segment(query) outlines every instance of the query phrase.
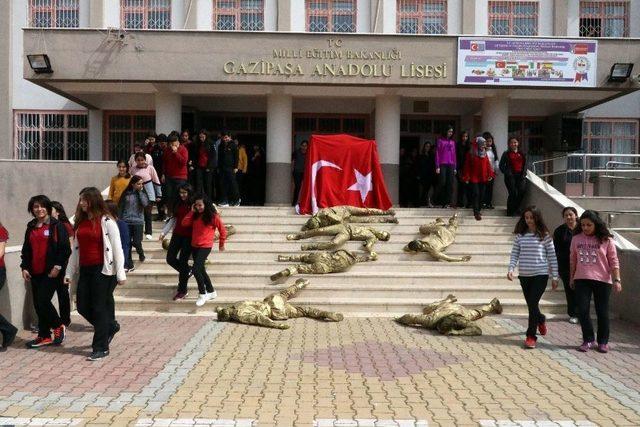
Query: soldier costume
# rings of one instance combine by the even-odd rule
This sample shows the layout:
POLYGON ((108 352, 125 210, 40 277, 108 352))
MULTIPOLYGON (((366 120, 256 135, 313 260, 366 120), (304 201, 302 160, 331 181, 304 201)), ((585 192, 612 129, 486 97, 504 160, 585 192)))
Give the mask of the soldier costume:
POLYGON ((455 241, 456 233, 458 226, 458 218, 456 213, 449 220, 448 226, 442 218, 437 218, 434 222, 420 226, 419 231, 422 234, 427 236, 410 242, 402 249, 406 252, 424 252, 428 253, 437 260, 441 260, 451 262, 465 262, 470 260, 471 256, 467 255, 460 257, 451 257, 442 252, 455 241))
POLYGON ((492 313, 502 314, 502 307, 498 299, 494 298, 489 304, 477 309, 469 309, 461 305, 456 303, 457 299, 454 295, 449 295, 445 299, 430 304, 424 308, 423 313, 418 315, 412 314, 406 314, 394 320, 401 324, 411 326, 420 326, 429 329, 436 330, 444 335, 463 335, 467 336, 478 335, 482 335, 482 330, 472 322, 492 313))
POLYGON ((347 222, 356 223, 398 223, 394 209, 385 210, 370 208, 364 208, 349 206, 336 206, 334 207, 321 209, 317 212, 303 225, 302 230, 309 230, 347 222))
POLYGON ((343 315, 339 313, 325 311, 310 307, 300 306, 291 304, 287 301, 293 298, 303 289, 309 284, 308 279, 300 279, 296 280, 295 284, 281 291, 272 294, 268 296, 262 301, 244 301, 228 307, 217 307, 218 321, 234 321, 245 324, 262 326, 280 329, 288 329, 290 324, 274 322, 277 320, 286 320, 292 318, 306 317, 329 321, 338 322, 343 320, 343 315))
POLYGON ((289 267, 279 272, 274 274, 270 277, 271 281, 277 281, 278 279, 299 274, 326 274, 346 271, 353 265, 359 262, 373 261, 377 259, 377 255, 374 251, 367 255, 358 255, 346 250, 338 250, 331 252, 319 252, 295 255, 278 255, 278 261, 283 262, 303 262, 300 264, 289 267))
POLYGON ((363 245, 367 251, 371 252, 375 243, 379 240, 386 241, 390 240, 390 234, 386 231, 381 231, 369 226, 361 226, 342 223, 334 225, 308 230, 286 236, 287 240, 297 240, 304 239, 315 236, 334 236, 332 240, 328 242, 315 242, 301 245, 301 250, 327 250, 336 249, 340 247, 349 240, 359 241, 363 241, 363 245))

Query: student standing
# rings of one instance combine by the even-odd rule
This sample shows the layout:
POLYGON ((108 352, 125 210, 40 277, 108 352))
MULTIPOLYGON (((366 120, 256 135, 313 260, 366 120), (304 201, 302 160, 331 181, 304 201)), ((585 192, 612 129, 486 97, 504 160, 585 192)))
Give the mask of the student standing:
MULTIPOLYGON (((197 191, 205 193, 209 198, 213 200, 215 195, 214 176, 216 172, 217 164, 217 153, 215 144, 209 137, 205 129, 201 129, 197 136, 195 148, 195 179, 197 191)), ((176 203, 168 208, 172 209, 176 203)), ((175 202, 179 202, 178 198, 175 202)), ((183 186, 178 187, 182 188, 183 186)))
POLYGON ((525 209, 514 229, 515 238, 512 249, 510 263, 507 278, 512 282, 514 275, 514 270, 518 265, 520 283, 529 310, 528 327, 524 347, 530 349, 535 348, 537 339, 536 327, 541 335, 547 335, 546 317, 540 312, 539 302, 545 291, 549 277, 550 272, 552 276, 552 289, 556 289, 558 285, 558 268, 553 241, 538 209, 531 205, 525 209))
POLYGON ((495 174, 491 167, 485 144, 487 143, 484 138, 479 136, 474 140, 469 151, 466 155, 464 163, 464 168, 462 172, 463 180, 471 191, 472 197, 472 204, 474 216, 477 221, 482 220, 481 213, 482 203, 484 199, 484 195, 487 185, 493 181, 495 174))
POLYGON ((202 306, 208 301, 217 297, 217 294, 213 287, 205 268, 205 262, 212 249, 215 238, 215 231, 218 230, 219 236, 219 251, 224 251, 227 234, 223 223, 218 213, 216 212, 212 202, 204 194, 198 194, 194 196, 194 203, 192 209, 185 217, 182 222, 183 227, 192 227, 191 249, 193 257, 193 264, 192 271, 198 285, 199 291, 199 297, 196 302, 196 306, 202 306))
POLYGON ((108 200, 112 200, 118 205, 121 196, 124 191, 127 187, 129 183, 131 176, 129 172, 129 167, 128 163, 123 160, 119 160, 117 164, 118 172, 116 176, 112 177, 109 189, 108 200))
MULTIPOLYGON (((489 160, 489 165, 493 173, 494 177, 496 172, 499 168, 497 151, 494 140, 493 135, 489 132, 484 132, 482 136, 485 140, 486 154, 489 160)), ((494 180, 490 180, 485 184, 485 188, 484 197, 482 201, 483 208, 490 209, 494 209, 493 203, 493 194, 494 180)))
MULTIPOLYGON (((6 282, 6 267, 4 258, 6 247, 9 236, 5 227, 0 222, 0 290, 3 288, 6 282)), ((13 325, 4 317, 0 313, 0 332, 3 338, 2 345, 3 348, 7 348, 14 342, 18 329, 13 325)))
POLYGON ((130 181, 129 185, 123 194, 118 207, 119 218, 123 220, 128 225, 131 242, 131 246, 127 255, 125 268, 132 270, 134 266, 132 258, 132 251, 131 247, 135 247, 139 257, 140 262, 145 262, 145 256, 142 244, 142 238, 144 223, 144 212, 149 203, 148 197, 143 188, 143 182, 141 177, 137 176, 133 176, 130 181))
POLYGON ((569 317, 569 322, 573 324, 579 323, 576 306, 575 296, 575 292, 570 285, 570 252, 572 237, 578 221, 577 210, 571 206, 563 208, 562 213, 564 224, 557 227, 554 231, 554 245, 558 262, 560 278, 562 279, 567 305, 567 313, 569 317))
MULTIPOLYGON (((70 289, 69 285, 65 284, 62 275, 57 282, 56 295, 57 293, 59 311, 61 319, 67 328, 71 323, 70 315, 71 309, 70 289)), ((51 216, 61 222, 65 228, 69 237, 70 247, 72 247, 75 234, 73 227, 69 220, 62 204, 57 201, 51 201, 52 209, 51 216)))
POLYGON ((222 132, 222 138, 218 150, 218 168, 221 182, 220 185, 221 191, 220 206, 238 206, 240 202, 238 187, 235 175, 237 173, 238 157, 238 150, 231 138, 231 135, 227 132, 222 132))
POLYGON ((79 270, 77 295, 78 311, 94 328, 94 335, 92 345, 92 353, 86 360, 93 361, 101 360, 109 355, 109 343, 117 331, 112 316, 113 294, 116 284, 123 285, 127 282, 124 267, 124 260, 118 227, 115 220, 111 216, 98 188, 88 187, 81 191, 75 217, 76 238, 65 279, 66 283, 70 283, 71 278, 79 270))
MULTIPOLYGON (((468 131, 463 131, 460 135, 460 137, 456 145, 456 158, 458 170, 463 171, 464 169, 466 155, 470 148, 470 140, 468 131)), ((471 193, 468 186, 463 179, 461 174, 458 174, 457 179, 458 183, 457 192, 457 208, 464 208, 462 207, 471 208, 471 193)))
POLYGON ((619 263, 616 247, 612 235, 598 213, 592 210, 586 210, 580 217, 580 221, 576 227, 571 243, 570 261, 571 277, 572 286, 575 290, 576 306, 582 330, 583 343, 577 350, 585 352, 596 346, 596 341, 593 327, 590 316, 590 302, 593 295, 598 324, 597 337, 597 350, 602 353, 607 353, 609 349, 608 341, 610 332, 609 319, 609 301, 612 288, 617 293, 622 291, 619 263))
POLYGON ((435 172, 438 177, 440 195, 438 203, 444 208, 450 207, 451 199, 453 191, 453 181, 457 171, 456 147, 456 143, 453 137, 454 131, 453 127, 449 127, 444 135, 437 139, 436 145, 435 162, 436 168, 435 172))
POLYGON ((29 201, 28 210, 35 218, 28 223, 21 254, 22 258, 21 266, 23 279, 31 284, 35 309, 38 316, 38 335, 36 339, 28 342, 26 347, 35 348, 53 344, 60 345, 65 339, 66 328, 63 322, 51 301, 53 295, 58 288, 58 281, 62 281, 71 251, 68 234, 63 224, 51 216, 52 208, 50 199, 43 195, 33 196, 29 201), (54 340, 50 338, 53 329, 54 340))
POLYGON ((135 156, 135 165, 130 168, 131 175, 138 176, 142 178, 144 188, 149 200, 149 204, 145 207, 144 216, 144 233, 149 241, 152 239, 152 212, 151 212, 153 204, 162 198, 161 184, 157 172, 153 166, 147 164, 144 155, 138 152, 135 156))
POLYGON ((519 142, 516 137, 511 137, 508 143, 508 150, 502 154, 499 164, 499 170, 503 173, 506 187, 508 191, 507 210, 507 215, 511 216, 516 215, 523 198, 526 182, 526 157, 519 149, 519 142))
POLYGON ((180 144, 177 135, 173 134, 168 139, 168 146, 164 149, 163 159, 164 179, 166 187, 166 194, 165 201, 168 206, 173 206, 177 197, 177 187, 187 182, 188 175, 187 164, 189 160, 189 153, 186 147, 180 144))
POLYGON ((163 229, 160 235, 160 242, 164 239, 167 234, 172 233, 171 239, 167 251, 166 262, 179 273, 179 279, 177 291, 173 298, 174 301, 183 300, 188 294, 187 285, 191 270, 188 263, 191 252, 192 227, 183 225, 184 218, 192 211, 193 201, 192 202, 193 190, 189 184, 183 184, 179 189, 179 199, 172 208, 172 216, 163 229))

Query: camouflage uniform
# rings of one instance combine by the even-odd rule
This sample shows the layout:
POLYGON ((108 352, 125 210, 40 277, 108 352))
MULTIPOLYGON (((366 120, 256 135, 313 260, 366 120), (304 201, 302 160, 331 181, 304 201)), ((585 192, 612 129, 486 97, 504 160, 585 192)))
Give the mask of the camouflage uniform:
POLYGON ((372 261, 377 259, 377 254, 374 252, 368 255, 361 256, 345 250, 338 250, 331 252, 319 252, 296 255, 278 255, 278 261, 283 262, 302 262, 302 264, 295 265, 274 274, 269 278, 273 281, 277 281, 278 279, 299 274, 326 274, 346 271, 353 265, 359 262, 363 262, 372 261))
POLYGON ((244 301, 228 307, 217 307, 218 321, 234 321, 245 324, 262 326, 280 329, 289 329, 289 324, 274 322, 277 320, 286 320, 290 318, 294 318, 307 317, 317 319, 337 322, 343 320, 343 314, 325 311, 310 307, 299 306, 288 303, 288 301, 296 296, 310 282, 306 279, 298 279, 295 284, 279 292, 274 293, 268 296, 262 301, 244 301))
POLYGON ((437 330, 444 335, 482 335, 482 330, 476 325, 472 323, 474 321, 492 313, 498 314, 502 313, 502 307, 498 299, 494 298, 489 304, 477 309, 469 309, 461 305, 456 303, 457 298, 450 294, 447 298, 430 304, 423 310, 423 314, 418 315, 412 314, 406 314, 395 320, 399 323, 410 326, 420 326, 429 329, 437 330))
POLYGON ((385 231, 381 231, 369 226, 361 226, 341 223, 333 225, 304 231, 286 236, 287 240, 297 240, 304 239, 315 236, 334 236, 332 240, 328 242, 315 242, 301 245, 301 250, 325 250, 336 249, 340 247, 349 240, 359 241, 363 241, 363 245, 367 251, 371 252, 375 243, 379 240, 388 241, 390 237, 389 233, 385 231))
POLYGON ((413 240, 402 249, 407 252, 428 252, 434 259, 452 262, 465 262, 470 260, 472 256, 452 257, 445 254, 442 252, 455 241, 456 232, 458 227, 458 221, 457 214, 454 214, 449 220, 448 226, 442 218, 437 218, 434 222, 420 226, 419 230, 421 234, 426 235, 424 238, 413 240))
POLYGON ((385 210, 370 208, 364 208, 349 206, 337 206, 335 207, 321 209, 317 212, 303 225, 302 230, 309 230, 328 226, 347 222, 356 223, 399 223, 395 216, 395 212, 393 209, 385 210))

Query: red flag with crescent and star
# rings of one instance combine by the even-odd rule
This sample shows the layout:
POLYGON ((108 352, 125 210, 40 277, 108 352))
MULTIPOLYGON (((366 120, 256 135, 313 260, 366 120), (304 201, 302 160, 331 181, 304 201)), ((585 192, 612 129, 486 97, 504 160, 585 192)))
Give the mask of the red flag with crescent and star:
POLYGON ((392 206, 386 187, 380 165, 377 147, 375 140, 367 140, 344 134, 335 135, 312 135, 310 139, 305 167, 305 173, 298 200, 296 211, 300 214, 312 214, 322 208, 343 205, 388 209, 392 206))

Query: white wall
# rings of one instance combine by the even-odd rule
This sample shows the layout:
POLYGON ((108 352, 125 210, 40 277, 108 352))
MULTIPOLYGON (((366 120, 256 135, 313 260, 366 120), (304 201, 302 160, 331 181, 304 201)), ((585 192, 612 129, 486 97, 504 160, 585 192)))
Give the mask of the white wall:
POLYGON ((185 10, 185 1, 188 3, 190 0, 171 0, 171 29, 185 29, 185 17, 186 19, 185 10))
POLYGON ((383 5, 379 6, 383 8, 382 14, 383 18, 383 27, 381 32, 385 34, 392 34, 396 33, 397 29, 397 2, 393 0, 382 0, 382 4, 383 5))
MULTIPOLYGON (((277 31, 277 24, 278 4, 277 0, 264 0, 264 25, 265 31, 277 31)), ((211 1, 208 2, 211 3, 211 1)))
POLYGON ((630 2, 630 17, 629 21, 630 25, 630 37, 636 37, 636 38, 640 37, 640 1, 636 0, 630 2))
POLYGON ((103 27, 106 28, 112 27, 115 28, 120 28, 120 0, 103 0, 103 27))
POLYGON ((579 37, 579 0, 566 0, 568 4, 567 5, 567 36, 572 37, 579 37))
POLYGON ((296 1, 291 1, 290 11, 291 27, 290 27, 292 32, 305 32, 306 28, 306 19, 305 2, 302 0, 298 0, 296 1))
POLYGON ((621 97, 609 102, 584 111, 585 115, 585 118, 593 117, 612 118, 631 118, 636 119, 640 118, 640 92, 635 92, 622 97, 621 97))
MULTIPOLYGON (((14 0, 13 17, 11 24, 12 28, 11 53, 11 64, 13 73, 11 106, 15 110, 24 109, 39 110, 60 110, 65 109, 80 110, 84 110, 84 108, 66 99, 23 79, 23 35, 22 28, 27 27, 28 21, 28 0, 14 0)), ((37 53, 46 53, 46 32, 42 32, 41 47, 42 51, 37 53)), ((53 69, 55 74, 56 58, 52 56, 51 60, 53 69)), ((88 25, 88 16, 85 25, 88 25)))
POLYGON ((539 0, 538 19, 538 36, 553 36, 554 5, 554 0, 539 0))
POLYGON ((206 0, 193 0, 192 10, 191 13, 196 13, 195 25, 198 30, 212 30, 212 21, 213 5, 212 1, 206 0))
POLYGON ((488 0, 476 0, 475 7, 475 28, 474 35, 488 35, 488 0))
POLYGON ((356 31, 359 33, 371 33, 371 4, 370 0, 357 0, 357 16, 356 25, 357 23, 356 31))
POLYGON ((447 23, 447 34, 462 34, 462 16, 463 0, 448 0, 447 23))

